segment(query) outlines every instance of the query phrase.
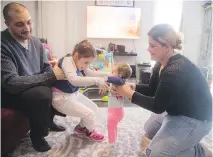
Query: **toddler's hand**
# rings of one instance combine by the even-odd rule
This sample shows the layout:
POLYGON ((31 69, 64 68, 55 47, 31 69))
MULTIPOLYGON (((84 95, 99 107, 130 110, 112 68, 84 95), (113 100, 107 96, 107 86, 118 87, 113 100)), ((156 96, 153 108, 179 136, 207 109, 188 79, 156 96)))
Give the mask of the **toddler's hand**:
POLYGON ((124 98, 121 96, 117 96, 115 97, 119 100, 122 100, 124 98))

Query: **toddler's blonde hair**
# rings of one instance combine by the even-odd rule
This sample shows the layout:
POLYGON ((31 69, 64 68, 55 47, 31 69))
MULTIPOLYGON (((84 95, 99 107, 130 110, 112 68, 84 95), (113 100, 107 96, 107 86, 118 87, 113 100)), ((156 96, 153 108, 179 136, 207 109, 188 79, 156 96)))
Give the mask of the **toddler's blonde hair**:
POLYGON ((125 79, 128 79, 132 74, 132 69, 129 64, 123 63, 125 64, 120 64, 116 65, 118 66, 117 70, 119 71, 117 71, 120 76, 125 79))

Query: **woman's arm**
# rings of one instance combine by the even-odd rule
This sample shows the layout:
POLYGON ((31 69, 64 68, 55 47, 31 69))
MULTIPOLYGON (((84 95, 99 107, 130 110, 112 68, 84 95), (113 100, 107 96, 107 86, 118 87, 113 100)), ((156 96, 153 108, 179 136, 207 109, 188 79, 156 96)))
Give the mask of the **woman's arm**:
POLYGON ((137 92, 134 92, 131 99, 132 103, 136 104, 155 113, 159 114, 164 112, 166 110, 167 106, 171 105, 171 103, 173 99, 174 94, 176 91, 175 81, 176 79, 175 75, 166 73, 162 76, 158 86, 154 97, 152 97, 146 96, 137 92))
POLYGON ((126 96, 130 98, 132 102, 133 103, 153 112, 158 114, 162 113, 166 110, 167 106, 171 105, 171 103, 174 97, 173 97, 176 90, 175 82, 176 78, 175 75, 166 73, 162 77, 161 75, 161 80, 158 85, 157 90, 154 97, 147 96, 132 90, 128 84, 123 85, 125 86, 116 87, 116 89, 117 95, 126 96))

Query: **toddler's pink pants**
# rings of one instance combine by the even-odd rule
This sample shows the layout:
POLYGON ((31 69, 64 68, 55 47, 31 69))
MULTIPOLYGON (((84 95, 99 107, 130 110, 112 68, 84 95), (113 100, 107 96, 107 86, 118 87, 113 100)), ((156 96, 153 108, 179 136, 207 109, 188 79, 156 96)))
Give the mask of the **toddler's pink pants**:
POLYGON ((119 107, 121 108, 108 108, 108 133, 109 143, 112 144, 116 142, 117 136, 117 126, 118 124, 122 119, 124 115, 124 112, 123 107, 119 107))

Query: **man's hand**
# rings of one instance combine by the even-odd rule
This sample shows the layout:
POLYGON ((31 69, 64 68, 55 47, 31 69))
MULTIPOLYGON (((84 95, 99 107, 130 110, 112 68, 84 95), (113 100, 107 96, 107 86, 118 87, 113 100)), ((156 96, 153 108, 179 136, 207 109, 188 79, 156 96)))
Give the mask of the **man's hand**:
POLYGON ((65 74, 64 74, 63 70, 58 67, 58 64, 55 64, 54 68, 53 66, 53 71, 55 75, 57 80, 66 80, 65 74))

